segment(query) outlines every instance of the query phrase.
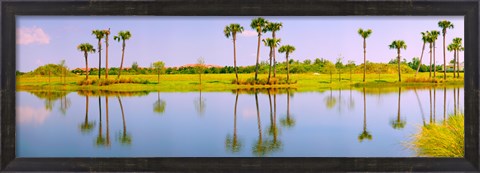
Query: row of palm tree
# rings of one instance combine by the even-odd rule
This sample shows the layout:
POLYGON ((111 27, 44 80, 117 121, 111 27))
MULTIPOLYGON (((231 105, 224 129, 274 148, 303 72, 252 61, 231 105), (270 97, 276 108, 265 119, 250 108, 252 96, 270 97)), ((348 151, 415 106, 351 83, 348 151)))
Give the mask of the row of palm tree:
MULTIPOLYGON (((281 39, 276 38, 276 32, 280 30, 283 26, 283 24, 279 22, 280 23, 274 22, 270 22, 263 18, 259 17, 254 19, 253 19, 250 25, 252 29, 254 29, 258 34, 258 40, 256 61, 255 72, 255 81, 258 81, 258 73, 260 53, 260 41, 264 42, 264 44, 270 48, 270 52, 269 56, 270 60, 270 64, 269 73, 267 81, 270 83, 271 73, 273 66, 273 77, 276 78, 276 48, 280 45, 281 39), (272 38, 261 39, 262 33, 265 33, 269 31, 272 32, 272 38)), ((245 30, 242 25, 235 23, 226 26, 224 30, 224 35, 228 38, 232 37, 233 44, 234 60, 234 66, 237 86, 239 83, 238 76, 238 72, 236 62, 236 42, 237 36, 236 38, 237 33, 241 33, 245 30)), ((278 49, 279 53, 286 53, 286 58, 288 63, 288 55, 295 51, 295 47, 291 45, 284 45, 278 49)), ((289 68, 287 62, 287 82, 289 79, 289 68)))
MULTIPOLYGON (((106 58, 105 73, 105 79, 108 79, 108 52, 109 42, 110 28, 107 30, 94 30, 92 31, 92 35, 96 35, 95 36, 98 41, 98 46, 99 60, 98 58, 99 65, 99 69, 101 69, 101 61, 102 39, 105 39, 106 54, 105 60, 106 58)), ((125 41, 130 39, 132 35, 129 31, 120 31, 117 36, 112 37, 118 42, 122 41, 122 55, 119 73, 117 77, 118 78, 120 78, 121 72, 123 67, 124 59, 124 54, 126 45, 125 41)), ((87 43, 83 43, 79 45, 78 44, 77 48, 79 51, 84 52, 84 54, 86 65, 86 80, 88 80, 88 53, 95 53, 95 49, 91 44, 87 43)), ((99 72, 98 77, 100 80, 101 75, 99 72)))
POLYGON ((454 53, 453 68, 454 74, 454 78, 458 78, 460 77, 459 70, 460 72, 459 53, 460 51, 464 51, 464 46, 463 48, 461 41, 462 43, 462 38, 457 37, 453 39, 452 43, 448 45, 447 49, 451 52, 452 50, 454 53), (455 74, 456 71, 457 74, 455 74))

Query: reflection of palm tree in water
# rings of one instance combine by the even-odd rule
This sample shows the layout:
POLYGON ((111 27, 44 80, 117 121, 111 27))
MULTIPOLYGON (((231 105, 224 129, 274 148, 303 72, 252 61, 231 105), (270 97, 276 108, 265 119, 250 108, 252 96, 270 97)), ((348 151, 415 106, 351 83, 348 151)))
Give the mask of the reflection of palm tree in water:
POLYGON ((286 118, 281 119, 280 121, 282 126, 285 127, 290 128, 294 126, 295 124, 295 119, 291 116, 290 111, 290 91, 291 90, 287 89, 287 113, 286 118))
POLYGON ((414 88, 414 92, 415 92, 418 103, 420 108, 422 117, 423 125, 426 126, 426 124, 424 114, 423 107, 419 98, 418 94, 416 90, 416 88, 414 88))
POLYGON ((85 118, 85 122, 80 125, 80 129, 82 133, 86 133, 91 132, 91 131, 93 128, 95 124, 94 122, 89 122, 88 120, 89 104, 89 97, 87 94, 86 99, 86 106, 85 111, 86 109, 85 118))
POLYGON ((433 122, 436 122, 436 88, 433 88, 433 122))
MULTIPOLYGON (((444 86, 444 118, 442 119, 446 120, 446 86, 444 86)), ((446 122, 445 120, 444 123, 446 122)))
POLYGON ((391 120, 391 126, 395 129, 401 129, 405 127, 406 123, 406 121, 402 120, 401 121, 400 111, 401 95, 401 87, 399 87, 398 95, 397 114, 397 119, 395 120, 391 120))
POLYGON ((237 117, 237 110, 238 98, 239 92, 237 88, 236 92, 236 96, 234 108, 234 130, 233 137, 232 137, 229 135, 228 134, 226 140, 225 144, 227 149, 232 152, 239 152, 242 146, 241 141, 238 140, 237 131, 236 121, 237 117))
POLYGON ((272 107, 270 94, 270 90, 268 90, 269 97, 270 103, 270 120, 269 135, 273 136, 273 140, 268 142, 269 143, 268 147, 268 151, 271 152, 273 152, 279 150, 281 147, 281 141, 278 140, 278 136, 279 130, 276 123, 276 93, 273 93, 273 115, 272 112, 271 106, 272 107))
POLYGON ((364 86, 363 88, 363 93, 364 109, 364 117, 363 130, 362 132, 358 137, 359 142, 361 142, 365 139, 372 140, 372 135, 367 131, 366 114, 366 91, 364 86))
POLYGON ((117 94, 117 98, 121 109, 122 114, 123 128, 123 132, 119 138, 119 141, 123 144, 127 144, 127 145, 131 144, 131 140, 132 140, 130 135, 128 134, 127 133, 126 123, 124 114, 124 110, 123 107, 122 102, 119 96, 117 94))
POLYGON ((258 135, 258 139, 256 143, 253 148, 253 153, 257 155, 258 156, 264 156, 266 153, 267 148, 264 141, 263 142, 262 134, 261 121, 260 116, 260 112, 258 102, 258 93, 259 92, 255 91, 255 97, 257 114, 257 118, 258 130, 259 134, 258 135))
POLYGON ((71 104, 70 99, 69 99, 66 97, 67 93, 65 92, 62 93, 66 93, 61 95, 63 95, 60 99, 60 110, 63 115, 66 115, 66 111, 67 111, 71 104))
POLYGON ((96 145, 99 146, 104 146, 105 144, 105 138, 103 137, 102 130, 102 120, 101 109, 102 111, 101 102, 101 98, 100 96, 98 97, 99 103, 99 122, 100 120, 99 127, 99 133, 96 140, 96 145))

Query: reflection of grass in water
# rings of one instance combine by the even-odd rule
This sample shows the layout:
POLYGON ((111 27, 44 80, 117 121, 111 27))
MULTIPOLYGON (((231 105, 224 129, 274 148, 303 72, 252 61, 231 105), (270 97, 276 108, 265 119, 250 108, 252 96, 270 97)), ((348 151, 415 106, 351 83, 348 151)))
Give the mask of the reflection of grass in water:
POLYGON ((416 151, 418 156, 437 157, 464 157, 464 115, 462 114, 450 116, 447 120, 441 123, 435 124, 430 124, 422 127, 418 133, 414 135, 412 141, 408 147, 416 151))

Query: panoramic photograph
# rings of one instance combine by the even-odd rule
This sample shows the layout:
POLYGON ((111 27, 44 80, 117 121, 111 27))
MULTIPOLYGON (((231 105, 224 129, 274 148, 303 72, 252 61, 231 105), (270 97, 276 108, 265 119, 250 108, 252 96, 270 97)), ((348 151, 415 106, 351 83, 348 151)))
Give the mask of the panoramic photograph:
POLYGON ((464 157, 464 16, 458 16, 196 16, 16 16, 16 156, 25 158, 46 157, 464 157))

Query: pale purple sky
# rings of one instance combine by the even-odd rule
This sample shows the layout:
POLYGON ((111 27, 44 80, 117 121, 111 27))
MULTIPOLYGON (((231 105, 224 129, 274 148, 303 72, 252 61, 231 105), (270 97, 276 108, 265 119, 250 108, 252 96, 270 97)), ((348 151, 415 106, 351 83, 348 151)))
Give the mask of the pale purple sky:
MULTIPOLYGON (((90 33, 95 29, 104 29, 111 28, 109 52, 109 67, 119 67, 121 57, 121 43, 114 41, 112 37, 122 30, 129 30, 132 34, 132 38, 126 42, 125 59, 124 66, 130 67, 135 60, 142 67, 148 67, 154 61, 164 61, 167 66, 178 66, 195 63, 199 57, 203 57, 208 64, 233 66, 233 45, 231 39, 227 39, 223 33, 224 27, 231 23, 238 23, 245 28, 244 33, 237 38, 237 64, 241 66, 255 64, 257 44, 257 35, 250 27, 250 22, 254 17, 206 17, 138 16, 17 16, 17 69, 24 72, 32 70, 41 65, 49 63, 59 63, 62 59, 66 59, 66 65, 71 69, 85 66, 84 54, 76 49, 77 45, 81 43, 89 43, 97 48, 97 39, 90 33)), ((281 38, 281 45, 288 44, 293 45, 297 48, 290 58, 302 61, 306 59, 323 58, 334 61, 341 55, 344 63, 351 59, 357 64, 363 63, 363 39, 356 33, 359 28, 372 29, 373 33, 367 40, 367 60, 374 62, 387 62, 396 56, 396 50, 390 50, 388 46, 393 40, 404 40, 408 46, 406 50, 402 50, 402 57, 409 61, 414 57, 420 57, 422 42, 420 33, 429 30, 441 30, 437 24, 439 20, 449 20, 454 24, 454 28, 447 31, 446 44, 450 44, 454 37, 464 38, 464 20, 462 16, 355 16, 329 17, 325 16, 273 17, 265 16, 267 20, 274 22, 283 22, 283 28, 277 33, 277 37, 281 38)), ((438 64, 443 63, 442 35, 437 41, 436 55, 438 64)), ((98 67, 98 53, 89 54, 89 67, 98 67)), ((261 61, 268 60, 268 48, 261 44, 261 61)), ((103 42, 102 59, 102 67, 105 67, 105 45, 103 42)), ((277 61, 285 61, 285 54, 277 54, 277 61)), ((428 63, 428 50, 425 51, 423 63, 428 63)), ((447 62, 453 58, 453 53, 447 51, 447 62)), ((271 33, 266 33, 261 38, 271 37, 271 33)), ((463 61, 463 51, 460 55, 460 60, 463 61)))

